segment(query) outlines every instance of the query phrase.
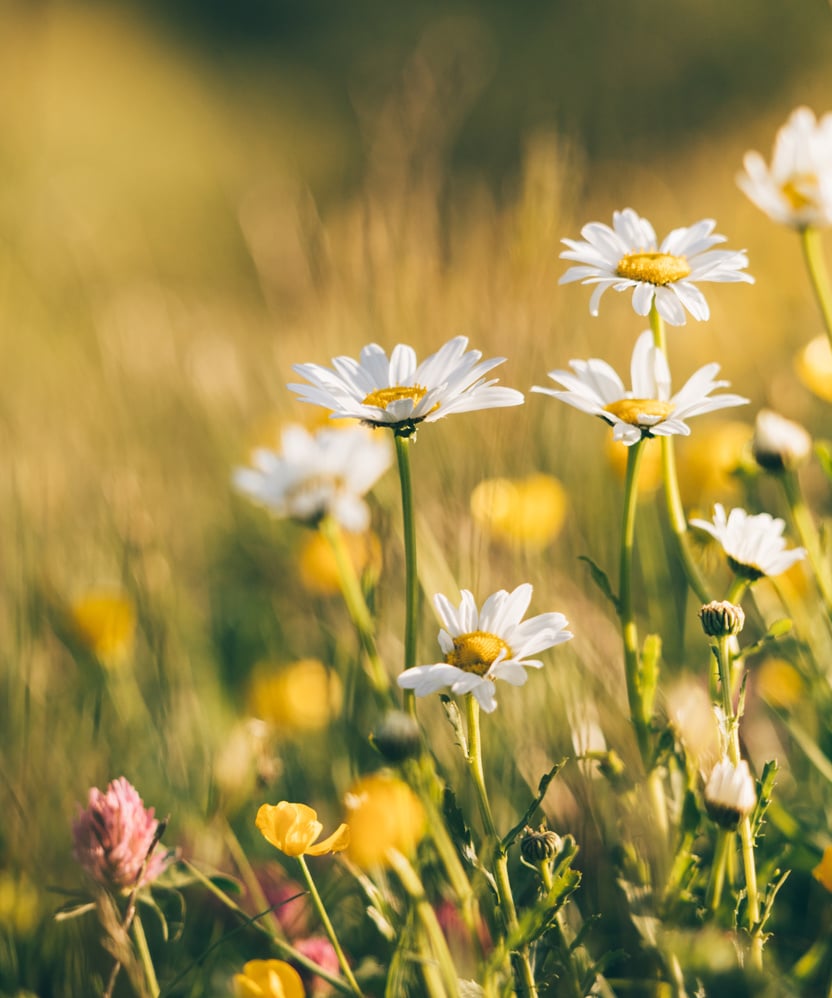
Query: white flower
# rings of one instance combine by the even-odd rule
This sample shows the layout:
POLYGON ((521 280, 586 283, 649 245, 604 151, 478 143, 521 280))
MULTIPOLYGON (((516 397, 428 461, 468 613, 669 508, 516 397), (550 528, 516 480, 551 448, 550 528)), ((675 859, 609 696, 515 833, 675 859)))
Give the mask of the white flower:
POLYGON ((585 225, 581 231, 584 242, 567 239, 561 241, 570 248, 560 254, 561 258, 578 262, 580 266, 572 267, 559 279, 561 284, 577 281, 596 285, 590 300, 590 313, 597 316, 601 295, 611 287, 618 291, 633 289, 633 307, 636 313, 643 316, 648 314, 654 301, 658 312, 670 325, 682 325, 686 323, 685 309, 697 320, 708 320, 710 312, 704 296, 696 286, 697 282, 753 282, 753 278, 743 270, 749 263, 744 251, 713 250, 712 246, 725 241, 725 237, 713 233, 716 222, 707 218, 691 226, 672 230, 659 245, 652 225, 630 208, 614 212, 612 228, 596 221, 585 225))
POLYGON ((549 612, 521 621, 531 601, 533 587, 526 582, 510 593, 502 589, 488 597, 479 612, 472 593, 463 589, 460 606, 456 609, 443 594, 434 596, 434 603, 443 628, 439 631, 438 640, 445 657, 443 662, 409 668, 398 677, 398 686, 415 691, 416 696, 422 697, 447 687, 455 694, 472 693, 484 711, 491 712, 496 708, 494 679, 502 679, 518 687, 527 681, 525 667, 542 668, 542 662, 524 658, 569 640, 573 635, 566 629, 567 621, 562 613, 549 612))
POLYGON ((735 767, 727 757, 720 760, 714 767, 706 784, 704 794, 706 809, 712 820, 727 828, 736 828, 740 820, 750 814, 757 802, 755 785, 746 760, 741 760, 735 767))
POLYGON ((690 523, 712 535, 721 545, 733 570, 739 575, 753 582, 764 575, 775 576, 785 571, 806 555, 805 548, 786 549, 783 535, 784 521, 765 513, 751 515, 741 508, 733 508, 727 516, 723 506, 717 502, 714 508, 713 522, 693 518, 690 523))
POLYGON ((330 515, 349 531, 360 532, 369 526, 369 511, 362 498, 392 463, 392 453, 388 438, 375 436, 360 425, 347 428, 328 427, 312 433, 300 424, 290 424, 282 430, 280 453, 264 448, 256 449, 252 457, 254 468, 236 468, 232 482, 237 490, 279 517, 290 517, 315 524, 323 515, 330 515))
POLYGON ((373 343, 363 348, 358 361, 346 356, 333 358, 331 368, 309 363, 296 365, 293 369, 311 384, 289 384, 302 400, 331 409, 334 417, 353 417, 375 426, 388 426, 401 436, 411 436, 419 423, 435 421, 453 413, 521 404, 524 396, 513 388, 495 387, 497 379, 486 380, 485 375, 505 360, 501 357, 481 362, 481 351, 466 351, 467 337, 459 336, 449 341, 438 351, 419 364, 411 347, 399 343, 388 358, 381 346, 373 343))
POLYGON ((751 446, 754 458, 761 467, 771 471, 782 471, 786 469, 795 469, 807 460, 812 450, 812 437, 800 424, 789 420, 770 410, 764 409, 758 412, 751 446))
POLYGON ((670 372, 664 353, 654 345, 650 330, 641 334, 634 348, 631 361, 632 390, 627 391, 619 376, 609 364, 599 358, 569 361, 574 373, 562 370, 549 371, 549 377, 564 388, 560 391, 545 387, 534 386, 531 391, 550 395, 584 412, 600 417, 614 428, 613 438, 629 446, 646 437, 691 434, 685 421, 691 417, 715 410, 747 403, 747 399, 735 394, 709 395, 716 389, 727 386, 729 382, 713 380, 720 367, 715 363, 706 365, 691 376, 679 392, 671 396, 670 372))
POLYGON ((827 226, 832 224, 832 114, 826 114, 817 122, 813 112, 806 106, 795 109, 777 135, 770 168, 757 151, 748 151, 743 160, 745 172, 737 175, 737 184, 754 204, 775 221, 800 229, 812 226, 827 226))

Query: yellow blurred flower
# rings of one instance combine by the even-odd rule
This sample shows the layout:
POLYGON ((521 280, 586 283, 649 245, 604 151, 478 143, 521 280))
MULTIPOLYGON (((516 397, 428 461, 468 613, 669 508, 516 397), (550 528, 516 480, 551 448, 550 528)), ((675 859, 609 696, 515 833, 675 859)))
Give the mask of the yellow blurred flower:
POLYGON ((739 496, 738 484, 733 474, 751 461, 750 444, 754 427, 739 421, 722 421, 704 428, 679 442, 677 463, 680 487, 687 506, 709 506, 712 499, 717 498, 723 502, 739 496))
POLYGON ((832 348, 826 335, 822 334, 813 339, 801 349, 795 358, 794 365, 796 374, 803 385, 820 398, 826 401, 832 401, 832 348))
POLYGON ((134 606, 125 593, 119 590, 100 589, 87 592, 69 607, 71 625, 75 636, 81 644, 107 665, 117 664, 127 657, 132 648, 135 634, 136 618, 134 606))
POLYGON ((256 826, 268 842, 287 855, 295 857, 303 855, 320 855, 344 850, 350 843, 350 829, 347 824, 342 823, 337 830, 325 839, 316 843, 324 826, 317 820, 317 812, 306 804, 282 801, 275 805, 264 804, 259 808, 256 818, 256 826))
POLYGON ((755 687, 765 701, 774 707, 789 708, 793 706, 802 699, 805 693, 805 685, 803 679, 797 669, 790 663, 784 659, 775 657, 769 657, 761 664, 757 672, 755 687))
POLYGON ((347 816, 351 831, 351 838, 347 854, 351 860, 364 869, 385 865, 389 849, 393 849, 405 855, 412 855, 424 834, 426 821, 423 806, 410 787, 398 778, 382 772, 371 775, 356 781, 345 796, 347 816))
POLYGON ((16 876, 9 872, 0 872, 0 925, 8 929, 16 936, 29 936, 36 927, 39 911, 38 891, 25 875, 16 876))
POLYGON ((255 669, 250 680, 248 695, 248 709, 252 715, 270 723, 282 731, 303 733, 320 731, 339 713, 342 702, 342 685, 338 676, 316 659, 299 660, 286 666, 276 668, 264 663, 255 669))
MULTIPOLYGON (((340 592, 340 581, 336 562, 331 546, 324 536, 317 531, 305 537, 298 556, 299 571, 302 584, 311 593, 324 596, 335 595, 340 592)), ((382 559, 381 544, 376 534, 371 531, 361 533, 343 533, 343 540, 356 572, 360 576, 369 570, 375 578, 380 573, 382 559)))
POLYGON ((825 848, 821 861, 812 871, 813 875, 823 886, 828 891, 832 894, 832 845, 825 848))
MULTIPOLYGON (((653 492, 660 486, 662 481, 661 462, 661 449, 657 443, 642 448, 642 453, 638 478, 638 491, 642 494, 653 492)), ((616 440, 610 434, 606 442, 606 456, 616 475, 623 481, 625 477, 630 448, 624 443, 616 440)))
POLYGON ((300 975, 292 966, 282 960, 270 959, 248 961, 243 968, 243 972, 235 975, 233 980, 235 998, 304 998, 305 992, 300 975))
POLYGON ((560 482, 552 476, 539 473, 519 479, 497 478, 483 480, 473 489, 470 500, 470 509, 475 522, 497 539, 512 544, 542 547, 554 540, 561 531, 565 519, 567 503, 566 493, 560 482))

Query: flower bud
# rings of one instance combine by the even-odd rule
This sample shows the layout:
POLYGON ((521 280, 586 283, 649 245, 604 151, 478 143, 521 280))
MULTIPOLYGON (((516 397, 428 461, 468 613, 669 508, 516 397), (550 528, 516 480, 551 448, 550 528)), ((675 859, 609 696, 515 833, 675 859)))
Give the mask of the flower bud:
POLYGON ((736 829, 741 820, 749 815, 757 803, 757 796, 754 782, 751 776, 747 762, 743 760, 735 767, 728 758, 723 758, 713 769, 706 785, 704 793, 705 807, 710 818, 722 827, 731 830, 736 829))
POLYGON ((781 416, 770 410, 763 409, 757 415, 752 443, 752 451, 754 458, 761 468, 773 472, 797 469, 809 456, 812 449, 812 439, 809 433, 800 425, 781 416))
POLYGON ((726 601, 713 601, 701 607, 699 615, 702 627, 706 635, 719 638, 738 634, 742 631, 745 620, 744 612, 741 607, 726 601))
POLYGON ((417 721, 406 712, 391 709, 385 714, 380 723, 370 735, 370 740, 373 745, 388 762, 398 763, 410 758, 416 758, 422 751, 422 741, 420 729, 417 721))
POLYGON ((545 828, 542 824, 536 832, 530 826, 526 826, 521 844, 521 852, 524 859, 531 864, 538 864, 554 860, 563 847, 561 837, 551 830, 545 828))

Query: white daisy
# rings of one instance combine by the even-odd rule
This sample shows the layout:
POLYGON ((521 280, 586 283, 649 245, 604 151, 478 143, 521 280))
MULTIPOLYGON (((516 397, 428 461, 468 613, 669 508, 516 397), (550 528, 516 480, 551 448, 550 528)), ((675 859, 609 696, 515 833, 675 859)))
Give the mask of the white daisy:
POLYGON ((495 387, 497 379, 485 379, 485 375, 506 359, 500 357, 481 362, 481 351, 466 351, 467 337, 459 336, 449 341, 438 351, 418 365, 414 349, 399 343, 389 357, 378 344, 370 344, 362 349, 359 360, 344 356, 332 359, 332 369, 311 363, 295 365, 294 370, 311 383, 287 385, 303 400, 330 409, 334 417, 353 417, 375 426, 388 426, 401 436, 410 436, 421 422, 431 422, 453 413, 521 404, 524 396, 513 388, 495 387))
POLYGON ((443 662, 409 668, 398 677, 398 685, 422 697, 447 687, 455 694, 472 694, 485 712, 492 712, 496 707, 494 679, 502 679, 516 686, 523 685, 527 679, 525 667, 542 668, 542 661, 524 658, 571 639, 574 635, 566 629, 567 621, 563 614, 552 611, 521 621, 531 601, 533 587, 526 582, 510 593, 502 589, 488 597, 479 612, 472 593, 463 589, 460 606, 456 609, 443 594, 434 596, 434 603, 443 628, 439 630, 438 640, 445 657, 443 662))
POLYGON ((777 135, 770 168, 756 150, 747 152, 743 161, 745 172, 736 175, 738 185, 754 204, 775 221, 800 229, 812 226, 829 226, 832 222, 832 113, 825 114, 818 122, 812 110, 806 107, 796 108, 777 135))
POLYGON ((618 291, 633 289, 633 306, 636 313, 643 316, 648 314, 654 301, 659 314, 670 325, 682 325, 686 323, 685 309, 697 320, 708 320, 710 312, 704 296, 696 286, 697 282, 753 282, 753 278, 743 270, 749 263, 744 251, 712 250, 713 246, 724 241, 725 237, 712 233, 716 223, 708 218, 690 227, 676 229, 669 233, 659 247, 652 225, 630 208, 614 212, 612 227, 596 222, 586 224, 580 232, 585 241, 561 240, 570 249, 560 254, 561 258, 578 262, 580 266, 571 267, 560 279, 561 284, 577 281, 596 285, 590 300, 590 313, 597 316, 600 300, 604 292, 611 287, 618 291))
POLYGON ((803 426, 786 418, 771 410, 763 409, 757 413, 751 446, 753 457, 762 468, 776 472, 795 469, 807 461, 812 452, 812 438, 803 426))
POLYGON ((746 761, 742 759, 736 767, 725 757, 714 766, 704 790, 704 799, 707 811, 712 820, 728 829, 736 829, 741 819, 749 815, 757 803, 757 797, 755 784, 746 761))
POLYGON ((534 386, 531 391, 550 395, 582 411, 599 417, 614 427, 613 438, 629 446, 646 437, 691 434, 685 421, 691 417, 715 410, 747 403, 749 399, 733 394, 709 395, 716 389, 728 386, 729 382, 713 380, 720 367, 715 363, 706 365, 693 374, 679 392, 672 396, 669 367, 664 352, 654 345, 651 332, 647 329, 637 340, 631 359, 632 390, 627 391, 621 379, 610 365, 598 358, 569 361, 574 373, 562 370, 549 371, 549 377, 565 390, 557 390, 546 387, 534 386))
POLYGON ((805 548, 786 549, 783 533, 785 522, 766 513, 751 515, 741 508, 733 508, 727 516, 723 506, 717 502, 714 508, 713 522, 693 518, 690 523, 712 535, 721 545, 726 555, 730 566, 736 574, 753 582, 763 576, 775 576, 785 571, 806 555, 805 548))
POLYGON ((362 427, 326 428, 313 433, 300 424, 290 424, 282 430, 280 453, 264 448, 256 449, 252 458, 254 468, 236 468, 232 482, 238 491, 279 517, 291 517, 304 522, 315 523, 325 515, 330 515, 349 531, 360 532, 369 526, 369 511, 363 497, 392 463, 392 449, 387 437, 377 437, 362 427))

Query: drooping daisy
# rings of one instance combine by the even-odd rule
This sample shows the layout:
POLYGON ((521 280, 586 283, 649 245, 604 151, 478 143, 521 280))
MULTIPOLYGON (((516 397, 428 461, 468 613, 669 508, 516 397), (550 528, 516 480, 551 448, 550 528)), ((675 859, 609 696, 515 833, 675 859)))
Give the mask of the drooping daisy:
POLYGON ((331 409, 333 417, 352 417, 374 426, 388 426, 399 436, 410 436, 421 422, 431 422, 455 413, 521 404, 524 396, 516 390, 496 386, 497 379, 486 379, 485 375, 506 359, 498 358, 482 361, 482 352, 475 350, 466 351, 467 337, 459 336, 450 340, 438 351, 418 364, 414 349, 404 344, 397 345, 388 358, 383 348, 374 343, 362 348, 359 360, 344 356, 333 358, 331 368, 310 363, 296 365, 293 369, 311 383, 287 385, 304 401, 331 409))
POLYGON ((756 805, 757 797, 754 781, 746 761, 741 759, 735 767, 727 757, 723 757, 713 768, 704 790, 704 801, 709 817, 721 826, 730 829, 736 829, 740 821, 749 815, 756 805))
POLYGON ((291 517, 306 523, 314 523, 329 514, 347 530, 361 532, 369 526, 369 511, 363 497, 392 463, 392 450, 387 438, 375 436, 362 427, 325 428, 312 433, 300 424, 289 424, 281 432, 281 452, 260 448, 253 453, 253 468, 238 468, 233 474, 233 483, 237 490, 279 517, 291 517))
POLYGON ((669 325, 682 325, 686 323, 685 309, 697 320, 708 320, 710 312, 706 300, 696 284, 700 282, 753 282, 753 278, 743 270, 749 263, 744 251, 713 250, 713 246, 725 241, 725 237, 713 233, 716 222, 707 218, 691 226, 672 230, 659 245, 652 225, 630 208, 613 213, 613 228, 598 222, 586 224, 580 232, 585 241, 561 240, 569 249, 561 253, 561 258, 575 261, 581 265, 569 268, 558 283, 578 282, 597 285, 590 299, 590 313, 597 316, 601 296, 611 287, 618 291, 633 289, 633 307, 636 313, 643 316, 648 314, 654 301, 659 314, 669 325))
POLYGON ((745 172, 737 174, 737 184, 754 204, 775 221, 800 229, 812 226, 822 227, 832 225, 832 113, 826 114, 818 122, 813 111, 806 107, 796 108, 777 134, 770 167, 756 150, 747 152, 743 161, 745 172))
POLYGON ((752 515, 741 508, 733 508, 727 516, 723 505, 716 503, 712 522, 693 518, 690 523, 712 535, 721 545, 727 557, 729 565, 736 574, 750 581, 754 581, 764 576, 775 576, 785 571, 807 554, 803 547, 788 549, 782 535, 785 525, 783 520, 764 513, 752 515))
POLYGON ((485 712, 492 712, 496 707, 494 679, 502 679, 516 686, 523 685, 527 679, 525 667, 542 668, 542 662, 525 657, 570 640, 574 635, 566 629, 567 621, 563 614, 552 612, 522 620, 531 600, 533 588, 526 582, 510 593, 502 589, 488 597, 479 612, 472 593, 463 589, 460 606, 456 609, 443 594, 434 596, 434 603, 443 628, 439 630, 438 641, 445 657, 443 662, 409 668, 398 677, 398 685, 422 697, 445 688, 456 694, 472 694, 485 712))
POLYGON ((626 390, 621 379, 609 364, 598 358, 569 361, 574 373, 562 370, 549 371, 549 377, 561 386, 563 390, 534 386, 531 391, 550 395, 584 412, 598 416, 613 427, 613 438, 629 446, 645 437, 666 436, 675 434, 689 435, 690 430, 685 421, 694 416, 724 408, 748 403, 748 399, 734 394, 709 395, 716 389, 728 386, 729 382, 713 380, 720 367, 715 363, 706 365, 693 374, 679 392, 672 396, 669 367, 664 352, 654 345, 651 332, 647 329, 637 340, 631 359, 632 390, 626 390))

